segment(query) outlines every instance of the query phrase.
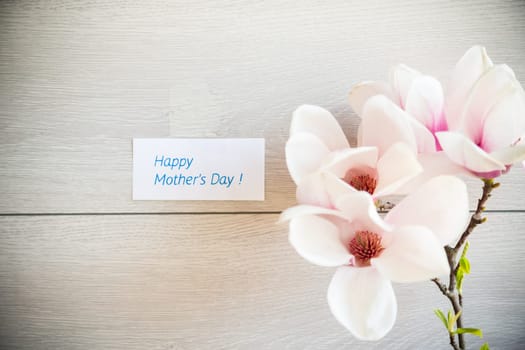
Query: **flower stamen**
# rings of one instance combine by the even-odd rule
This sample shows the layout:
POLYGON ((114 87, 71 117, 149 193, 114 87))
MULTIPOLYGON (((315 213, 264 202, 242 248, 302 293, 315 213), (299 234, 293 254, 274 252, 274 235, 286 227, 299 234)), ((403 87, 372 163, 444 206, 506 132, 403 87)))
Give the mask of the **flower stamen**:
POLYGON ((366 230, 364 231, 357 231, 354 238, 350 241, 349 245, 349 249, 350 253, 354 256, 356 266, 370 266, 370 259, 374 258, 379 256, 384 249, 384 248, 381 244, 381 236, 375 233, 366 230))
POLYGON ((377 182, 375 178, 367 174, 363 174, 361 175, 357 175, 350 177, 347 181, 347 183, 351 185, 354 188, 359 191, 365 191, 372 195, 375 190, 377 182))

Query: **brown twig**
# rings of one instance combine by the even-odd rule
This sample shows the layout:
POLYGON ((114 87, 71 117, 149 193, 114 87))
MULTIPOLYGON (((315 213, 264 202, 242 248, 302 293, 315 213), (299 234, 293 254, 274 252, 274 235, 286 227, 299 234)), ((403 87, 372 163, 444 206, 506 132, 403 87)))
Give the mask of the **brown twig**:
POLYGON ((472 232, 476 226, 486 221, 486 218, 482 218, 481 215, 485 209, 485 205, 486 201, 490 198, 492 190, 500 186, 500 184, 495 182, 491 179, 481 179, 484 183, 482 196, 478 201, 476 210, 472 216, 468 226, 454 247, 454 250, 456 254, 466 241, 468 237, 472 232))
MULTIPOLYGON (((456 290, 456 276, 459 266, 459 262, 457 258, 459 252, 476 226, 486 221, 486 218, 482 218, 482 213, 485 209, 485 203, 490 198, 492 190, 500 185, 491 179, 482 179, 484 184, 481 198, 479 198, 475 212, 472 215, 469 224, 458 240, 454 247, 448 246, 444 246, 450 268, 449 282, 448 287, 436 278, 431 280, 437 285, 440 290, 449 300, 453 308, 456 315, 461 312, 456 322, 456 328, 462 328, 462 295, 456 290)), ((456 350, 465 350, 465 345, 464 334, 458 334, 458 345, 455 340, 455 335, 449 331, 450 345, 456 350)))
MULTIPOLYGON (((455 313, 457 314, 461 308, 458 304, 455 292, 450 292, 448 287, 437 278, 430 280, 435 283, 443 294, 447 297, 453 306, 455 313)), ((454 334, 449 332, 450 344, 455 350, 461 350, 462 348, 458 346, 455 340, 455 336, 454 334)), ((460 329, 461 327, 460 322, 458 318, 457 325, 460 329)))

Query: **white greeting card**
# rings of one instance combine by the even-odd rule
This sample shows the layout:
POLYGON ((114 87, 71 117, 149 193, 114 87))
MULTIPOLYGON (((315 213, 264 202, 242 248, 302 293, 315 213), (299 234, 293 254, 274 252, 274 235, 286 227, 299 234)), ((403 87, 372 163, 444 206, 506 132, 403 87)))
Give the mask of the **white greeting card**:
POLYGON ((233 139, 174 139, 168 138, 158 139, 134 138, 133 143, 133 200, 264 200, 265 162, 265 140, 261 138, 233 139))

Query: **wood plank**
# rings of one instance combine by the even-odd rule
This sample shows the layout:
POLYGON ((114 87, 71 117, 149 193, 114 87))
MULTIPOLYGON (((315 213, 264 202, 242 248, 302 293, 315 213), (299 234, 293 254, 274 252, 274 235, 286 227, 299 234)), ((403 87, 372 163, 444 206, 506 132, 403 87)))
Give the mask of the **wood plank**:
MULTIPOLYGON (((279 211, 293 203, 294 187, 287 174, 283 157, 283 150, 292 111, 302 103, 320 104, 334 112, 353 141, 358 120, 346 102, 347 93, 353 84, 366 79, 384 79, 391 65, 402 61, 422 71, 443 77, 467 48, 477 42, 486 45, 493 60, 510 64, 522 82, 525 76, 523 2, 487 0, 460 4, 428 1, 415 3, 405 0, 387 8, 382 1, 330 2, 306 1, 298 5, 277 3, 183 2, 150 1, 146 3, 85 1, 48 1, 44 2, 2 1, 0 5, 0 131, 0 186, 3 194, 0 200, 0 213, 127 212, 279 211), (131 137, 264 137, 267 141, 267 200, 263 202, 131 202, 131 137)), ((524 208, 520 201, 525 191, 521 170, 512 172, 505 181, 509 183, 493 201, 492 208, 500 210, 524 208)))
MULTIPOLYGON (((276 225, 277 216, 268 214, 234 215, 180 215, 41 216, 0 216, 0 348, 16 349, 216 349, 221 348, 266 349, 361 349, 425 349, 448 349, 446 332, 431 310, 438 307, 448 308, 444 299, 430 282, 394 285, 399 305, 398 320, 392 332, 379 342, 361 342, 356 340, 334 320, 327 307, 325 293, 334 269, 313 266, 301 259, 289 246, 285 227, 276 225)), ((483 328, 486 340, 495 349, 518 349, 524 343, 525 311, 525 258, 523 254, 525 218, 522 213, 491 213, 487 224, 483 225, 471 240, 472 273, 465 281, 465 325, 483 328)), ((479 347, 480 341, 469 336, 470 345, 479 347)))

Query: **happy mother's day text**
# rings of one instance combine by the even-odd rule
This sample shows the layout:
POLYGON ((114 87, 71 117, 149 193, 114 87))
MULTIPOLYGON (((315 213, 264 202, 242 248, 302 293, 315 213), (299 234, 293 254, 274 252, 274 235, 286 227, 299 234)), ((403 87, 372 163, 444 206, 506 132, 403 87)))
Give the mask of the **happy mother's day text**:
POLYGON ((209 173, 192 173, 191 168, 195 161, 194 157, 170 157, 163 155, 156 155, 154 161, 154 167, 158 169, 153 180, 153 186, 223 186, 228 189, 233 186, 242 184, 244 175, 242 172, 238 174, 224 174, 217 171, 213 171, 209 173))

